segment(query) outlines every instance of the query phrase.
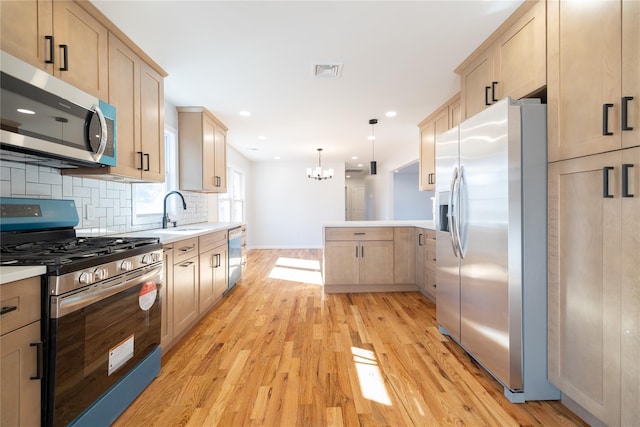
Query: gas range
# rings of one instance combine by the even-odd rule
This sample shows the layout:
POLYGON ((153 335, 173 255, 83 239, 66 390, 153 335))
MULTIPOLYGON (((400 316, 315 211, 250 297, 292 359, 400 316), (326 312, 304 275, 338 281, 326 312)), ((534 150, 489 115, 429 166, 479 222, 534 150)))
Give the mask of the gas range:
POLYGON ((79 221, 75 203, 70 200, 0 198, 0 266, 46 266, 46 272, 42 277, 42 313, 41 332, 44 351, 42 366, 44 371, 42 413, 43 425, 49 426, 110 424, 160 371, 161 298, 164 277, 162 247, 158 238, 137 238, 104 236, 78 237, 74 228, 79 221))

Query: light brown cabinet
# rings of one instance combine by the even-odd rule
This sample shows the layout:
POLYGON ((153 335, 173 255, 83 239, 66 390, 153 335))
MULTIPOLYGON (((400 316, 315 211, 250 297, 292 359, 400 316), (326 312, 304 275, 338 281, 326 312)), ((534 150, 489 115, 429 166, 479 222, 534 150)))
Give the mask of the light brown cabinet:
POLYGON ((507 96, 517 99, 528 96, 544 87, 546 83, 546 28, 545 1, 527 1, 471 55, 455 71, 461 75, 461 116, 463 120, 472 116, 497 101, 507 96))
POLYGON ((1 33, 1 49, 101 99, 108 99, 108 30, 104 25, 89 14, 75 1, 53 1, 26 0, 22 1, 0 1, 1 33))
POLYGON ((1 285, 0 295, 3 311, 0 324, 0 375, 2 379, 0 390, 0 426, 39 426, 41 418, 41 384, 43 364, 42 342, 40 336, 40 313, 41 309, 40 292, 40 277, 35 277, 1 285))
POLYGON ((177 338, 195 322, 199 313, 198 301, 199 281, 198 237, 182 240, 174 244, 174 251, 173 256, 174 260, 173 275, 173 318, 174 338, 177 338))
POLYGON ((117 120, 117 165, 100 168, 85 168, 62 170, 63 174, 105 179, 123 179, 130 182, 165 182, 164 133, 164 78, 137 55, 133 50, 114 35, 109 33, 109 103, 116 108, 117 120))
POLYGON ((200 266, 199 289, 199 313, 204 314, 221 298, 227 289, 228 279, 228 232, 224 230, 199 237, 199 245, 200 251, 199 262, 200 266))
POLYGON ((573 2, 548 2, 548 48, 549 52, 548 75, 548 153, 550 161, 573 158, 640 145, 640 49, 640 3, 636 1, 589 1, 589 7, 573 2))
POLYGON ((173 326, 173 295, 174 291, 173 282, 173 271, 174 267, 173 252, 173 244, 168 244, 163 247, 163 258, 164 278, 161 293, 162 308, 161 333, 161 347, 164 353, 166 353, 170 347, 174 337, 173 326))
POLYGON ((415 231, 415 227, 394 227, 393 263, 394 270, 393 283, 398 284, 416 284, 416 258, 415 231))
POLYGON ((419 189, 422 191, 435 191, 435 137, 460 123, 460 105, 459 94, 456 94, 441 107, 418 124, 420 131, 419 164, 419 189))
POLYGON ((549 164, 548 271, 549 289, 548 293, 549 379, 565 394, 607 425, 636 425, 640 423, 638 386, 640 382, 638 355, 640 348, 640 295, 638 289, 640 274, 640 148, 631 148, 549 164))
POLYGON ((331 285, 361 285, 389 285, 394 283, 394 233, 392 227, 361 227, 357 228, 325 228, 324 275, 325 290, 331 290, 331 285))
POLYGON ((215 116, 203 107, 177 107, 179 127, 180 190, 221 193, 226 193, 226 134, 228 130, 215 116))
POLYGON ((416 228, 415 231, 416 257, 416 283, 421 292, 434 301, 436 300, 436 291, 435 238, 435 231, 430 229, 416 228))

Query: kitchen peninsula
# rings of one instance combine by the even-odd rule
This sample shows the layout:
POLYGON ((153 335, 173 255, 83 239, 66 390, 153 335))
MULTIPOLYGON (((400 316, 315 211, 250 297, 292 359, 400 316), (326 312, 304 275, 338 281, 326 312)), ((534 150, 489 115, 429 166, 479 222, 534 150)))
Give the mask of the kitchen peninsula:
POLYGON ((435 234, 433 221, 415 220, 417 221, 350 221, 326 223, 323 228, 323 268, 324 288, 326 293, 360 292, 420 291, 435 302, 435 234))

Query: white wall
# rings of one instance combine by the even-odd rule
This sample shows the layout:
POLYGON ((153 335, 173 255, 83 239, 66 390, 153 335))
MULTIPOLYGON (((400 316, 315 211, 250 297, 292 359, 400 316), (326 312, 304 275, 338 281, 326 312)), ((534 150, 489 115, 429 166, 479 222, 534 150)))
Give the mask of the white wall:
POLYGON ((419 173, 394 173, 393 178, 393 197, 394 201, 393 208, 393 220, 431 220, 432 216, 433 206, 430 198, 434 196, 434 192, 423 192, 419 190, 419 173))
POLYGON ((344 221, 345 203, 344 199, 345 177, 344 163, 323 163, 323 168, 334 168, 334 178, 330 180, 318 181, 307 178, 305 173, 310 164, 298 162, 262 162, 252 163, 251 178, 248 184, 252 193, 248 199, 247 220, 249 229, 247 239, 249 248, 322 248, 322 227, 325 222, 344 221))

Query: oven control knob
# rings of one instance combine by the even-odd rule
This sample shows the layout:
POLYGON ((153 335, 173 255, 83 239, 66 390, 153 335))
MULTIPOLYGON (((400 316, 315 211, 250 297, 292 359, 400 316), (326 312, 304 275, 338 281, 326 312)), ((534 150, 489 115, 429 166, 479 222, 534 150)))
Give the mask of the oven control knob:
POLYGON ((105 268, 96 268, 93 273, 95 277, 95 279, 99 281, 104 280, 108 278, 108 270, 105 268))
POLYGON ((151 264, 159 261, 161 256, 157 253, 149 253, 151 254, 144 255, 142 258, 141 263, 144 264, 151 264))
POLYGON ((79 283, 82 284, 86 285, 91 284, 94 282, 94 276, 92 272, 86 272, 86 271, 81 273, 78 279, 79 283))
POLYGON ((120 268, 123 271, 130 271, 133 267, 132 263, 130 260, 126 260, 121 263, 120 268))

